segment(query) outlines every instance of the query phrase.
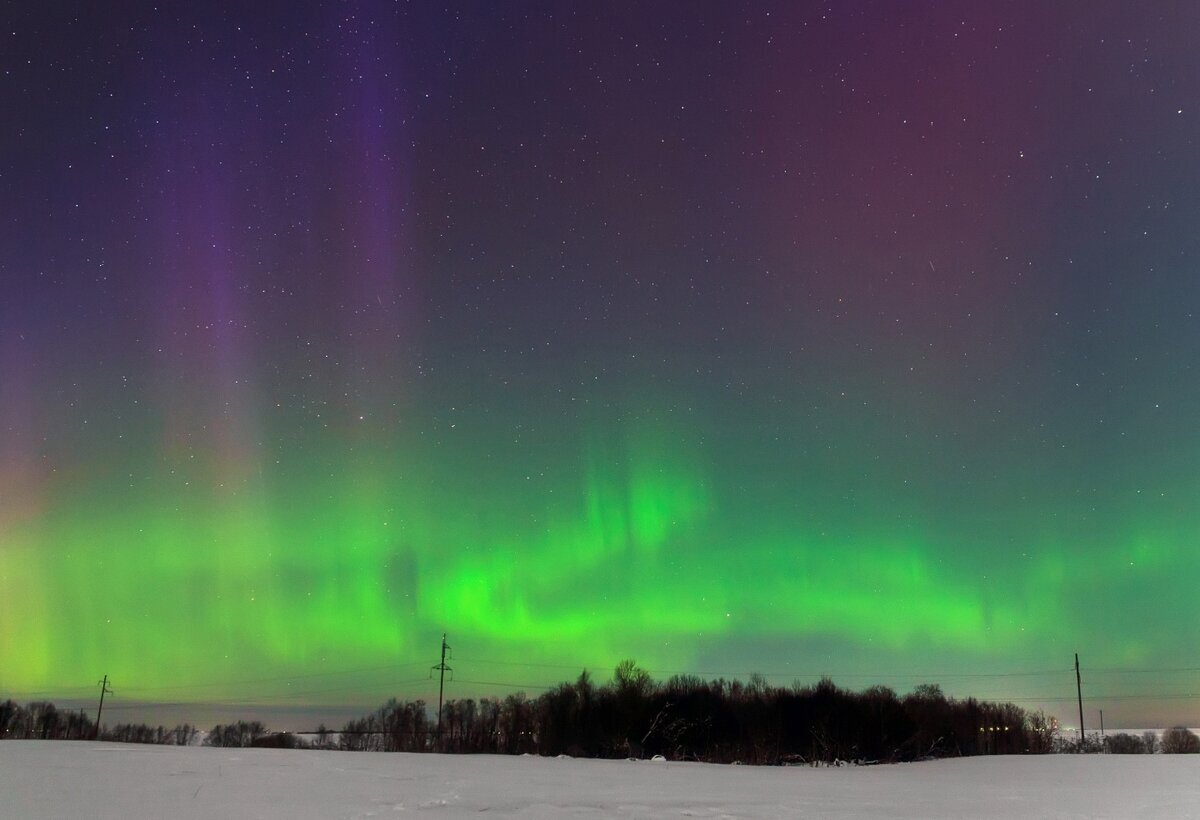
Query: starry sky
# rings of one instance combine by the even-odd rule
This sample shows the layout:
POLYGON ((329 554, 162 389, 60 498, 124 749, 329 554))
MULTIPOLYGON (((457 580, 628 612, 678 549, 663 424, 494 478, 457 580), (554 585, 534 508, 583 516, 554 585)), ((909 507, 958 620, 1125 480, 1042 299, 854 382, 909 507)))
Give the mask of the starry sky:
POLYGON ((825 673, 848 687, 939 682, 949 693, 1003 698, 1074 719, 1073 653, 1080 652, 1089 716, 1104 707, 1110 725, 1200 721, 1200 471, 1200 49, 1200 7, 1188 2, 561 2, 6 4, 0 47, 0 697, 91 697, 102 674, 114 680, 113 708, 147 702, 309 709, 437 694, 429 675, 444 631, 454 651, 454 696, 530 691, 631 656, 655 672, 810 681, 825 673))

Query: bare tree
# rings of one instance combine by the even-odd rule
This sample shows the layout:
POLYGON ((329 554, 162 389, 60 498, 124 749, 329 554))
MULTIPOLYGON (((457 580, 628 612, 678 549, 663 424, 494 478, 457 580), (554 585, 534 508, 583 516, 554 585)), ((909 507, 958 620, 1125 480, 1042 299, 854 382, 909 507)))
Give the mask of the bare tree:
POLYGON ((1156 733, 1148 730, 1143 733, 1142 738, 1145 753, 1150 754, 1155 754, 1158 750, 1158 737, 1156 733))
POLYGON ((1189 754, 1200 753, 1200 737, 1195 734, 1185 727, 1177 726, 1164 731, 1161 741, 1161 749, 1163 754, 1174 754, 1185 753, 1189 754))

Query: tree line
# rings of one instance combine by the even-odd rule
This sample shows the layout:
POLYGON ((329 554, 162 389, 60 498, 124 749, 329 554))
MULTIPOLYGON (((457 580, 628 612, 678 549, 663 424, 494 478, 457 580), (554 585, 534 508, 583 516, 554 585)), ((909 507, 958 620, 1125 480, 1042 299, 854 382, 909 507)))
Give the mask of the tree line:
POLYGON ((35 739, 52 740, 97 739, 116 742, 143 743, 166 745, 193 745, 199 734, 199 730, 185 723, 169 729, 162 726, 152 727, 142 724, 125 723, 101 727, 98 732, 95 722, 89 718, 84 710, 61 710, 53 702, 39 701, 22 706, 10 699, 0 703, 0 739, 35 739))
POLYGON ((598 686, 586 671, 573 682, 563 683, 530 700, 523 692, 500 698, 450 700, 443 706, 441 732, 422 701, 389 701, 373 713, 346 724, 340 733, 318 732, 316 745, 353 750, 561 755, 614 758, 663 756, 668 759, 765 764, 901 761, 944 756, 1049 752, 1053 742, 1048 720, 1011 705, 947 698, 937 685, 923 685, 903 698, 887 687, 873 687, 859 693, 839 688, 827 678, 812 686, 773 687, 757 674, 745 682, 678 675, 659 683, 629 660, 618 666, 611 681, 598 686))
POLYGON ((1061 737, 1053 720, 1041 712, 1029 712, 1012 704, 946 697, 937 684, 922 684, 903 697, 884 685, 856 692, 838 687, 826 677, 814 685, 771 686, 761 674, 743 681, 677 675, 659 683, 628 659, 617 666, 611 681, 597 685, 586 670, 575 681, 562 683, 532 699, 521 692, 502 698, 448 700, 443 706, 440 725, 425 702, 390 700, 374 712, 345 724, 339 733, 321 725, 310 745, 341 750, 561 755, 614 758, 663 756, 667 759, 774 765, 850 762, 894 762, 952 756, 1070 752, 1099 753, 1168 753, 1200 751, 1200 738, 1182 726, 1140 737, 1121 734, 1078 742, 1061 737))
MULTIPOLYGON (((1063 752, 1168 752, 1200 750, 1200 738, 1185 729, 1170 729, 1161 739, 1114 735, 1102 742, 1071 743, 1058 736, 1052 720, 1040 712, 1030 713, 1015 705, 947 697, 937 685, 925 684, 902 696, 884 685, 856 691, 840 688, 827 678, 811 685, 772 686, 761 674, 744 681, 677 675, 659 683, 630 659, 617 666, 610 681, 597 684, 587 671, 532 698, 521 692, 501 698, 447 700, 439 717, 423 700, 391 701, 335 731, 322 725, 306 739, 299 735, 271 733, 258 721, 216 725, 203 739, 210 746, 314 747, 340 750, 560 755, 613 758, 662 756, 668 759, 769 765, 907 761, 950 756, 1063 752)), ((95 725, 83 713, 61 712, 46 702, 21 707, 10 700, 0 705, 0 737, 95 738, 95 725)), ((189 724, 169 729, 123 724, 99 731, 101 740, 191 745, 199 734, 189 724)))

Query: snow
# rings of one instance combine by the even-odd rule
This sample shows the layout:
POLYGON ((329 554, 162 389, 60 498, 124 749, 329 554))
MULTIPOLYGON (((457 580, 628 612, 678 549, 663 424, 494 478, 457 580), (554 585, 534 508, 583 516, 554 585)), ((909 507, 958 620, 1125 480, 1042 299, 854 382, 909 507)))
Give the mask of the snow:
POLYGON ((695 763, 526 757, 426 755, 258 749, 227 749, 9 740, 0 742, 0 817, 40 818, 290 818, 356 818, 405 816, 425 813, 438 818, 477 816, 537 818, 638 817, 1001 818, 1200 818, 1200 755, 981 757, 907 764, 836 768, 725 766, 695 763))

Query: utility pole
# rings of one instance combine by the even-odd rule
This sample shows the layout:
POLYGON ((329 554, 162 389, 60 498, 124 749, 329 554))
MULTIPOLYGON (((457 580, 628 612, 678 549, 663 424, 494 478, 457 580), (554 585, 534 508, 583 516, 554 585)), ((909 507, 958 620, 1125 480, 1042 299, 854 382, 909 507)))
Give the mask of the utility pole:
POLYGON ((1075 653, 1075 669, 1077 681, 1077 692, 1079 713, 1080 733, 1080 743, 1082 744, 1085 738, 1081 686, 1081 681, 1079 660, 1078 653, 1075 653))
POLYGON ((1100 722, 1100 728, 1102 740, 1105 736, 1103 710, 1101 709, 1099 710, 1100 722))
POLYGON ((444 632, 441 645, 441 660, 439 664, 432 667, 431 672, 435 670, 439 672, 439 696, 437 732, 440 740, 442 729, 442 713, 445 673, 449 671, 452 673, 452 669, 446 665, 447 654, 450 649, 446 642, 446 635, 444 632))
POLYGON ((108 684, 107 674, 100 683, 101 690, 95 730, 97 740, 99 738, 101 723, 101 717, 104 699, 104 695, 113 693, 108 684))

